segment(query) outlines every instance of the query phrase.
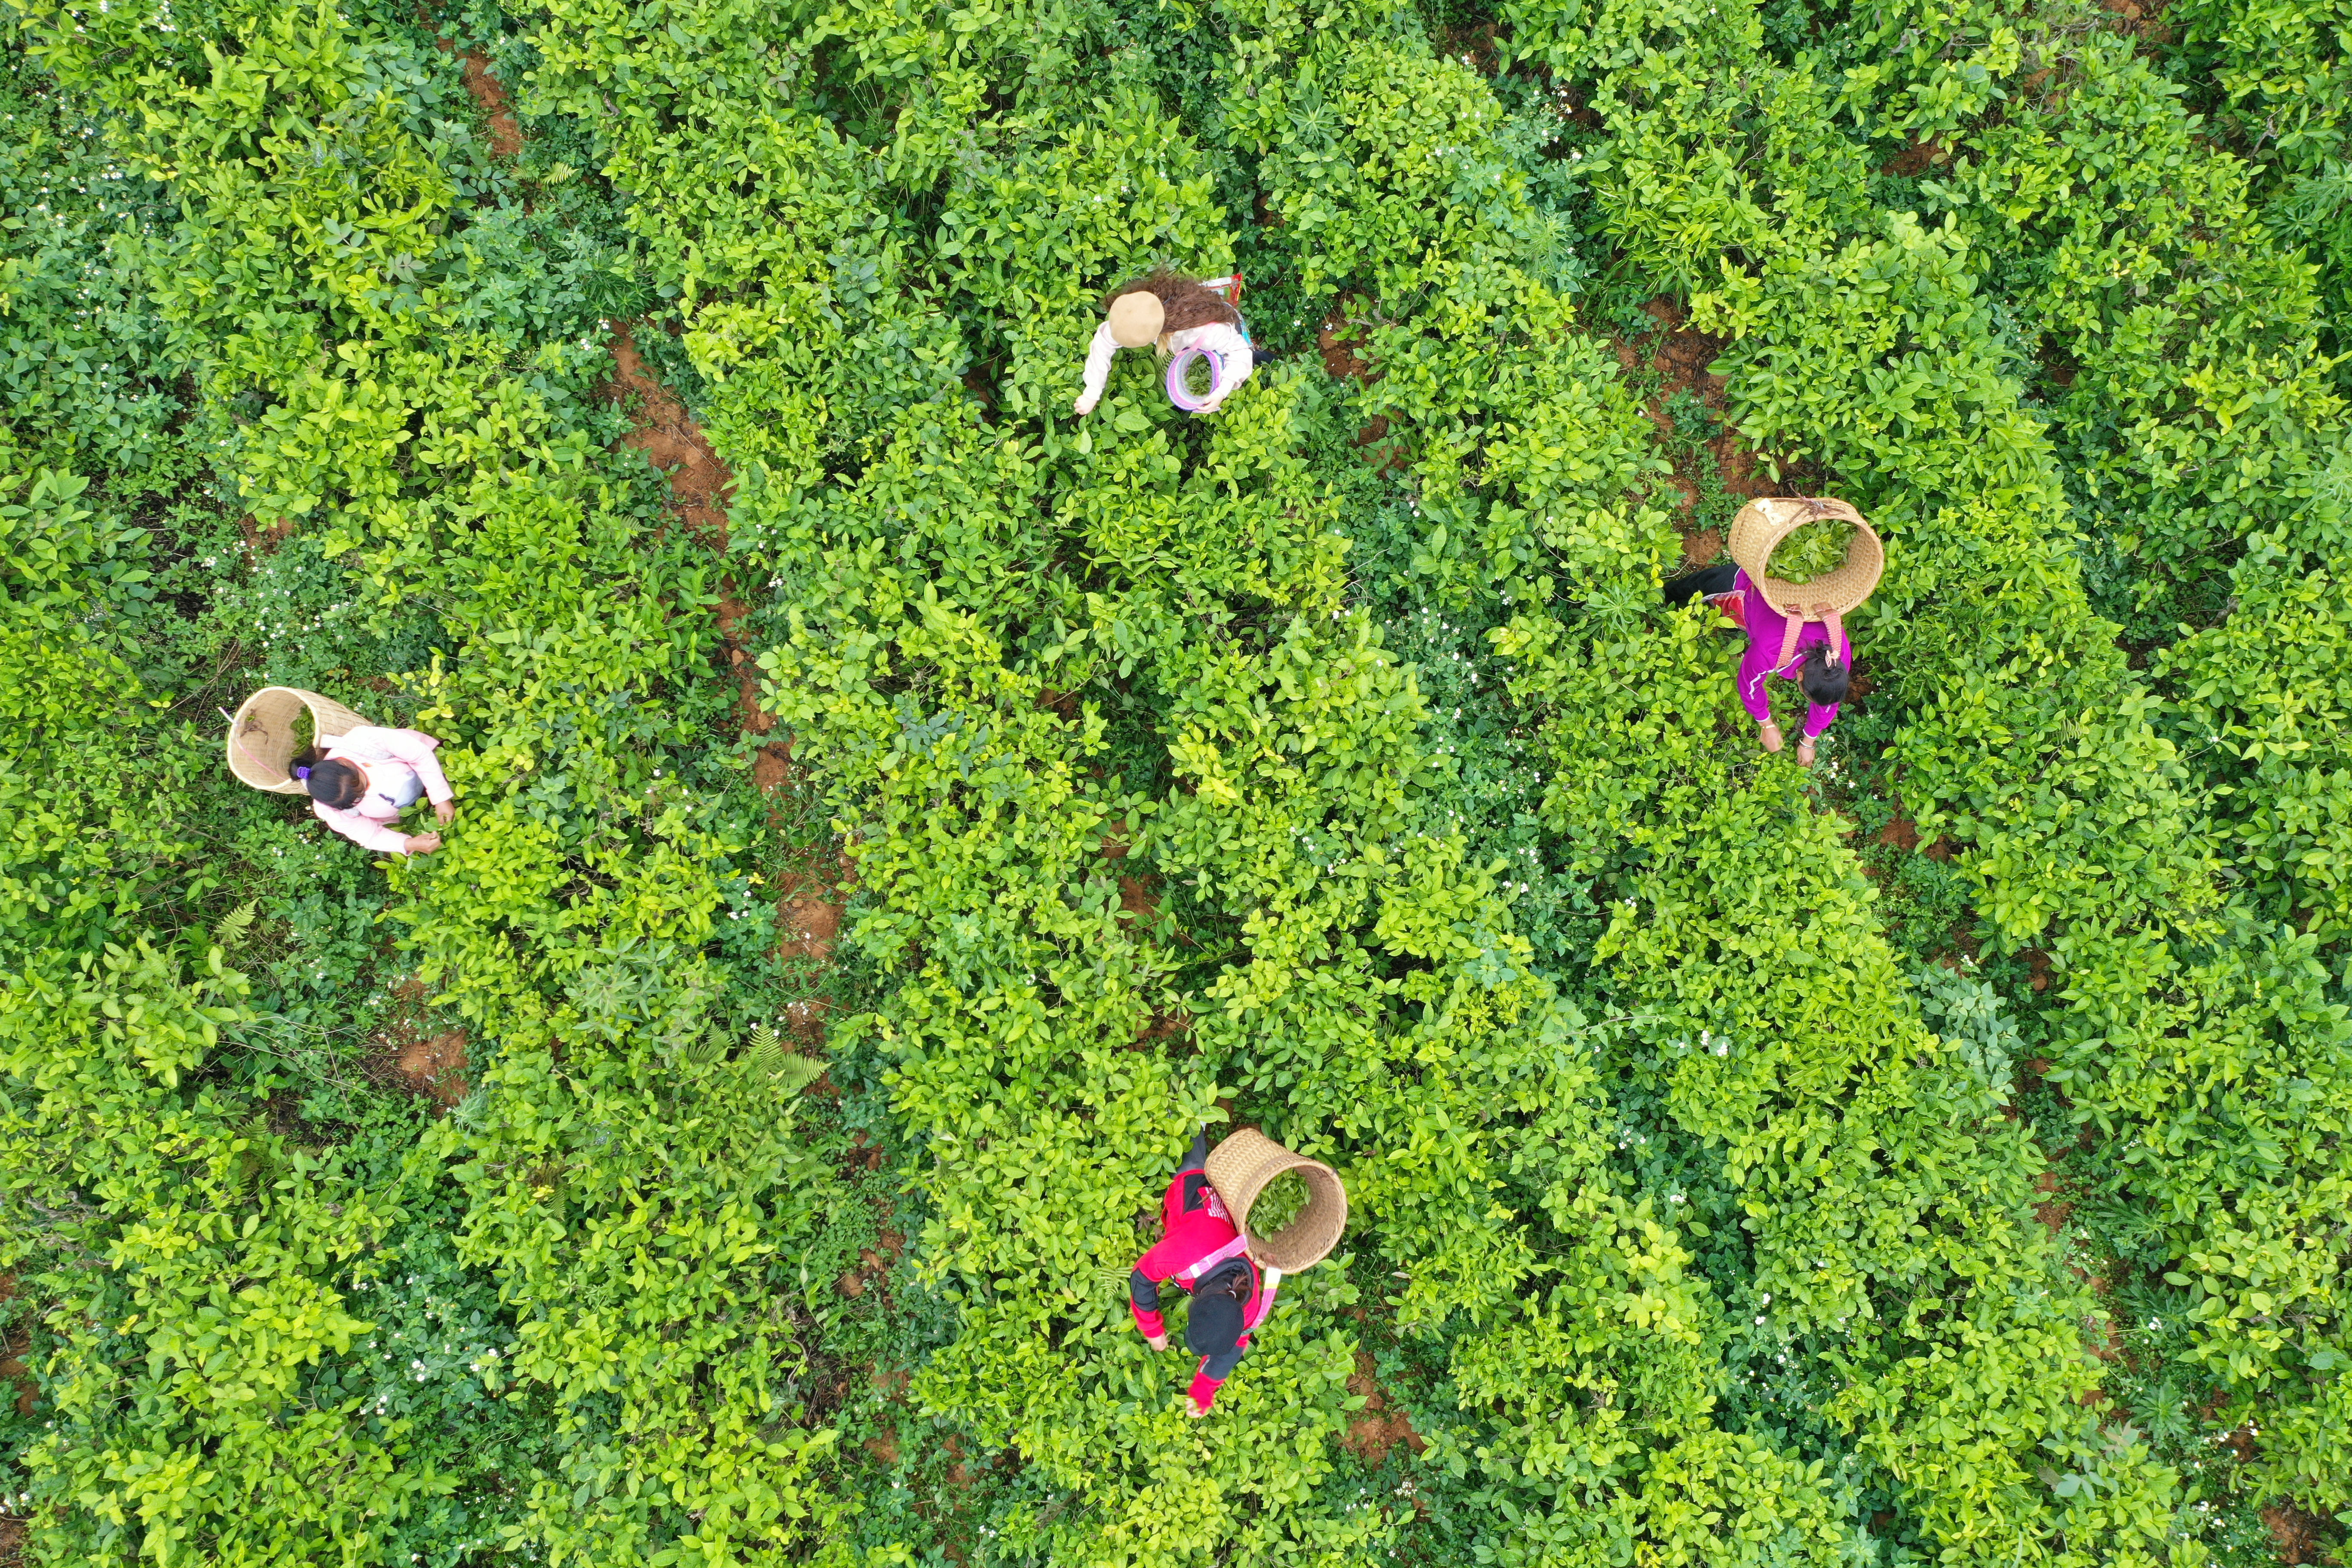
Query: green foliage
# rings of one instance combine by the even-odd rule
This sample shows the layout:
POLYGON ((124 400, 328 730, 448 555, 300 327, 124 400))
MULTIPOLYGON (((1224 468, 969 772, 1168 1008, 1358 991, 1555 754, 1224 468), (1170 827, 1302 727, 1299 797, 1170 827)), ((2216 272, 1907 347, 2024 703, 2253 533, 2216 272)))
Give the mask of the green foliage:
POLYGON ((2330 310, 2342 298, 2339 16, 2308 5, 2175 8, 2179 35, 2146 50, 2075 8, 1508 4, 1490 33, 1370 5, 863 8, 556 0, 431 31, 406 12, 16 4, 0 110, 0 1193, 39 1415, 0 1427, 35 1562, 854 1562, 2122 1563, 2242 1561, 2263 1503, 2345 1511, 2348 834, 2352 646, 2338 594, 2352 470, 2330 310), (1890 570, 1853 629, 1874 686, 1824 739, 1819 773, 1753 751, 1727 637, 1662 603, 1682 473, 1706 527, 1728 518, 1727 438, 1806 466, 1881 528, 1890 570), (1206 1423, 1181 1410, 1191 1359, 1142 1345, 1118 1292, 1192 1131, 1249 1123, 1341 1171, 1351 1216, 1339 1256, 1292 1279, 1206 1423), (441 853, 372 867, 289 802, 227 786, 213 712, 266 680, 324 689, 437 735, 460 807, 441 853), (1168 408, 1148 355, 1124 355, 1092 416, 1068 412, 1102 289, 1157 264, 1250 274, 1246 308, 1276 358, 1213 417, 1168 408), (724 535, 670 510, 608 385, 621 322, 727 468, 724 535), (1661 293, 1717 340, 1727 423, 1622 369, 1661 293), (477 46, 513 95, 522 150, 494 153, 461 57, 477 46), (837 864, 850 903, 827 963, 782 924, 837 864), (790 742, 790 799, 753 786, 744 680, 790 742), (463 1040, 443 1107, 396 1087, 400 1047, 463 1040), (1419 1440, 1377 1458, 1370 1377, 1419 1440))

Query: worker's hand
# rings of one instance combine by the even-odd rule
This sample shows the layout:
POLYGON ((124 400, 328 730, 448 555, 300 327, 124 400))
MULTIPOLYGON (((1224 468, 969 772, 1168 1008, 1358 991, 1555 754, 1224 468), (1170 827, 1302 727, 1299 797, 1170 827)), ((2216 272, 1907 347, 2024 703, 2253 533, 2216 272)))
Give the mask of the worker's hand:
POLYGON ((409 854, 428 854, 438 850, 442 846, 442 837, 437 832, 407 837, 403 850, 409 854))
POLYGON ((1816 750, 1814 739, 1809 735, 1801 739, 1797 751, 1797 759, 1802 766, 1809 768, 1815 763, 1816 750))
POLYGON ((1146 1343, 1153 1352, 1164 1352, 1170 1348, 1170 1340, 1165 1333, 1155 1336, 1147 1336, 1146 1343))
POLYGON ((1195 1419, 1205 1417, 1209 1412, 1207 1408, 1198 1404, 1188 1397, 1185 1402, 1186 1412, 1189 1416, 1195 1419))
POLYGON ((1082 394, 1074 402, 1074 413, 1082 417, 1090 414, 1096 405, 1096 400, 1082 394))
POLYGON ((455 814, 454 801, 443 801, 435 804, 435 813, 437 822, 446 826, 453 820, 455 814))
POLYGON ((1766 752, 1776 753, 1781 751, 1784 743, 1782 735, 1776 722, 1768 719, 1760 724, 1761 742, 1766 752))

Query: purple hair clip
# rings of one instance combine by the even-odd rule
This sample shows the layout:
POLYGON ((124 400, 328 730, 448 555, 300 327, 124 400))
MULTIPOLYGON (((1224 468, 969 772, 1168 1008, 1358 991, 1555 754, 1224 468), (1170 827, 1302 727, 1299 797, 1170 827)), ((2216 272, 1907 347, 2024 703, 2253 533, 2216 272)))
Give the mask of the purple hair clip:
POLYGON ((310 773, 310 767, 307 766, 298 766, 293 769, 293 777, 299 781, 307 781, 310 773))

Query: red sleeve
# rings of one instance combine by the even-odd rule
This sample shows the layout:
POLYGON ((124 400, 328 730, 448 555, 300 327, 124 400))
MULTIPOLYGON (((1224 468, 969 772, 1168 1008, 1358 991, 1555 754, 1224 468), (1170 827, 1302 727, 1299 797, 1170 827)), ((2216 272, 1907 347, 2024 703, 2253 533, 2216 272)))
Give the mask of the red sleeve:
POLYGON ((1213 1405, 1214 1398, 1225 1380, 1210 1378, 1206 1370, 1209 1358, 1203 1355, 1188 1391, 1196 1407, 1205 1412, 1213 1405))
MULTIPOLYGON (((1172 1278, 1181 1265, 1173 1259, 1181 1248, 1171 1245, 1173 1238, 1164 1237, 1136 1262, 1132 1277, 1154 1283, 1172 1278)), ((1130 1285, 1130 1310, 1139 1329, 1147 1339, 1160 1337, 1165 1333, 1164 1320, 1156 1300, 1148 1308, 1134 1298, 1141 1287, 1130 1285)))
POLYGON ((1170 1279, 1191 1260, 1188 1251, 1188 1239, 1179 1235, 1166 1236, 1138 1259, 1133 1270, 1155 1281, 1170 1279))

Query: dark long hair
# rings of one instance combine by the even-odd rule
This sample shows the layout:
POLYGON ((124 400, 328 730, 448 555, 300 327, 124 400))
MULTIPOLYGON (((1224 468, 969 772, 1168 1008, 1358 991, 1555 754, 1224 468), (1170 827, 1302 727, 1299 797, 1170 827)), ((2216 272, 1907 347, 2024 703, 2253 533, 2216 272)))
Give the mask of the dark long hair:
POLYGON ((1828 644, 1815 644, 1808 649, 1800 668, 1800 684, 1810 700, 1820 706, 1833 706, 1844 700, 1849 691, 1850 668, 1837 661, 1828 644))
POLYGON ((331 808, 347 809, 358 804, 365 791, 365 776, 357 767, 348 762, 328 757, 315 746, 307 749, 292 761, 293 775, 303 784, 311 798, 331 808))
POLYGON ((1245 1304, 1253 1293, 1252 1287, 1255 1270, 1251 1264, 1240 1258, 1228 1260, 1195 1287, 1193 1292, 1195 1299, 1207 1294, 1224 1295, 1245 1304))
POLYGON ((1164 311, 1163 334, 1219 322, 1240 328, 1244 321, 1238 310, 1220 293, 1204 287, 1199 279, 1163 268, 1118 286, 1104 296, 1103 310, 1120 296, 1138 291, 1150 292, 1160 300, 1164 311))

